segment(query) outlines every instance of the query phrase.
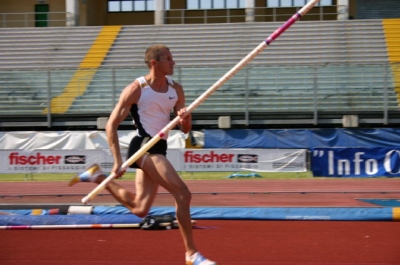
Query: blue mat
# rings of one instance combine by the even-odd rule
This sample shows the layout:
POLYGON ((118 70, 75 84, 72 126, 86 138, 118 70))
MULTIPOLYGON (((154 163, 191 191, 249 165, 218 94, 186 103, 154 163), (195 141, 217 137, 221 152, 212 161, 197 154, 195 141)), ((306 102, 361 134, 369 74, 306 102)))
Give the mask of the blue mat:
POLYGON ((400 199, 358 199, 361 201, 377 205, 385 207, 400 207, 400 199))
MULTIPOLYGON (((346 221, 392 221, 400 219, 400 208, 384 207, 284 207, 286 208, 278 207, 191 207, 191 217, 195 220, 299 220, 323 220, 346 221)), ((93 206, 91 214, 50 215, 47 211, 43 211, 41 215, 32 215, 30 210, 0 210, 0 226, 17 225, 53 225, 88 224, 111 224, 138 223, 142 220, 128 211, 125 207, 119 206, 93 206)), ((175 207, 153 207, 149 214, 152 215, 162 215, 169 214, 175 216, 175 207)))
POLYGON ((38 215, 40 216, 32 215, 17 215, 0 215, 0 226, 17 226, 40 225, 71 225, 94 224, 139 224, 142 219, 132 214, 130 215, 68 215, 38 215))

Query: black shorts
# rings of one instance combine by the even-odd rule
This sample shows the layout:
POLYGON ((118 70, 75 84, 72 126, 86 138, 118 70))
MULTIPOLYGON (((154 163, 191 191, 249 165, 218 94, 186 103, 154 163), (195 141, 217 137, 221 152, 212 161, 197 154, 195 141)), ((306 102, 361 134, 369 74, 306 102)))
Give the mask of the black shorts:
MULTIPOLYGON (((131 141, 129 145, 127 156, 127 160, 133 155, 144 145, 152 138, 150 137, 135 136, 131 141)), ((167 152, 167 141, 163 139, 161 139, 153 145, 147 152, 147 153, 152 154, 160 154, 166 156, 167 152)), ((129 167, 132 168, 140 168, 135 162, 129 167)))

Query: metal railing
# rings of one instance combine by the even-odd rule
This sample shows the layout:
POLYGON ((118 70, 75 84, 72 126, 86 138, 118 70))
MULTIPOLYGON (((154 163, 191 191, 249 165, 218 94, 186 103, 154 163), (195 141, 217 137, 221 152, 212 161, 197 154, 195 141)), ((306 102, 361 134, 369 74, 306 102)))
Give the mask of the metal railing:
MULTIPOLYGON (((320 124, 320 113, 329 113, 333 115, 343 113, 372 114, 380 116, 379 123, 387 125, 391 123, 391 113, 400 114, 396 89, 400 87, 395 78, 400 72, 400 65, 394 64, 331 64, 327 65, 311 64, 313 65, 251 66, 247 66, 219 89, 214 94, 195 110, 194 117, 199 114, 209 116, 239 114, 243 117, 236 123, 247 125, 252 123, 252 115, 262 115, 266 113, 280 113, 284 114, 306 112, 312 114, 313 124, 320 124)), ((51 99, 60 95, 74 73, 74 69, 64 70, 48 69, 50 70, 20 71, 0 71, 0 117, 12 117, 29 115, 46 117, 50 128, 53 115, 50 108, 45 111, 50 104, 51 99)), ((140 68, 100 68, 82 96, 76 98, 73 104, 68 111, 61 115, 68 117, 104 115, 111 112, 123 88, 132 81, 132 78, 143 74, 148 70, 140 68)), ((227 71, 229 67, 176 67, 174 78, 184 86, 186 92, 187 104, 191 103, 227 71)), ((362 119, 366 124, 375 120, 362 119)), ((280 122, 285 123, 288 119, 282 118, 280 122)), ((82 125, 88 125, 89 121, 85 121, 82 125)), ((6 125, 0 121, 0 127, 6 125)), ((207 122, 197 120, 196 123, 207 122)), ((24 126, 32 126, 29 122, 24 126)))
POLYGON ((73 25, 74 19, 73 15, 68 12, 24 12, 22 13, 0 13, 0 27, 6 28, 13 27, 35 27, 37 23, 45 23, 47 27, 56 27, 69 26, 73 25), (39 19, 35 16, 47 16, 46 19, 39 19))
MULTIPOLYGON (((224 23, 240 22, 251 21, 257 22, 262 21, 274 22, 287 20, 291 16, 293 15, 293 9, 299 10, 301 7, 282 7, 276 8, 256 7, 247 10, 245 9, 221 9, 217 11, 214 9, 201 9, 197 10, 187 9, 172 9, 165 11, 165 15, 164 20, 166 24, 184 24, 192 21, 192 23, 204 23, 204 24, 217 22, 224 23), (247 15, 247 11, 252 14, 251 15, 247 15)), ((334 5, 332 6, 321 6, 315 7, 314 11, 307 14, 307 17, 316 20, 336 20, 339 14, 347 10, 341 6, 334 5)))
MULTIPOLYGON (((191 9, 170 9, 164 11, 164 23, 169 24, 200 23, 213 23, 217 22, 221 23, 244 22, 249 20, 249 16, 251 16, 250 21, 266 21, 270 22, 283 21, 287 20, 293 13, 293 9, 299 10, 301 7, 284 7, 274 8, 256 7, 249 9, 201 9, 197 10, 191 9)), ((37 22, 46 23, 46 26, 51 27, 74 26, 74 15, 68 12, 25 12, 23 13, 0 13, 0 27, 35 27, 37 22), (47 19, 36 19, 37 15, 47 16, 47 19)), ((334 6, 318 6, 306 16, 314 20, 337 20, 337 16, 341 13, 346 11, 345 7, 333 5, 334 6)))

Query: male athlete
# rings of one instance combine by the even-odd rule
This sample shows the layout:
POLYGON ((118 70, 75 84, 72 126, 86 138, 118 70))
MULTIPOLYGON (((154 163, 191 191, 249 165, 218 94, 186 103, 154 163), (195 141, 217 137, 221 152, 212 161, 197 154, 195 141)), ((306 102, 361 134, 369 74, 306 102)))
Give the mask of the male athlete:
MULTIPOLYGON (((169 76, 173 74, 175 63, 169 48, 163 45, 152 45, 145 51, 145 62, 149 69, 148 74, 138 78, 125 88, 120 95, 119 101, 112 112, 106 126, 107 139, 114 159, 114 165, 112 171, 118 177, 124 173, 119 171, 123 162, 121 155, 117 131, 119 124, 131 113, 137 129, 137 135, 131 140, 127 155, 130 157, 170 122, 170 115, 172 109, 180 118, 179 128, 184 133, 188 133, 191 129, 191 115, 186 113, 185 98, 182 86, 172 80, 169 76)), ((122 187, 113 180, 106 187, 116 200, 126 207, 134 214, 140 217, 146 217, 154 201, 159 185, 171 193, 175 199, 176 215, 184 245, 186 249, 185 257, 187 265, 216 265, 216 263, 205 258, 196 248, 193 237, 190 211, 191 193, 166 157, 167 145, 167 135, 161 139, 131 166, 137 169, 135 181, 136 185, 136 195, 122 187)), ((97 164, 86 171, 72 179, 70 183, 71 186, 78 182, 90 181, 100 184, 106 177, 97 164)))

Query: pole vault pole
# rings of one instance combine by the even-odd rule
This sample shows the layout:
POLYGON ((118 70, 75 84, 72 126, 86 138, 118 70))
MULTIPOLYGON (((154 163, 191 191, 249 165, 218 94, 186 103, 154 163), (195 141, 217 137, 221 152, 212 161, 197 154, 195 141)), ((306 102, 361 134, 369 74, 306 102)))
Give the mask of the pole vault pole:
MULTIPOLYGON (((269 45, 291 26, 314 7, 320 0, 311 0, 280 27, 276 30, 266 39, 261 43, 230 70, 186 108, 186 115, 190 113, 202 103, 214 92, 245 66, 256 56, 264 50, 269 45)), ((138 151, 122 164, 121 168, 121 172, 125 172, 129 166, 138 160, 142 156, 157 142, 171 130, 177 126, 181 117, 177 116, 169 123, 141 148, 138 151)), ((113 172, 109 176, 86 196, 82 200, 83 203, 87 203, 103 190, 104 190, 108 183, 112 181, 116 176, 113 172)))

